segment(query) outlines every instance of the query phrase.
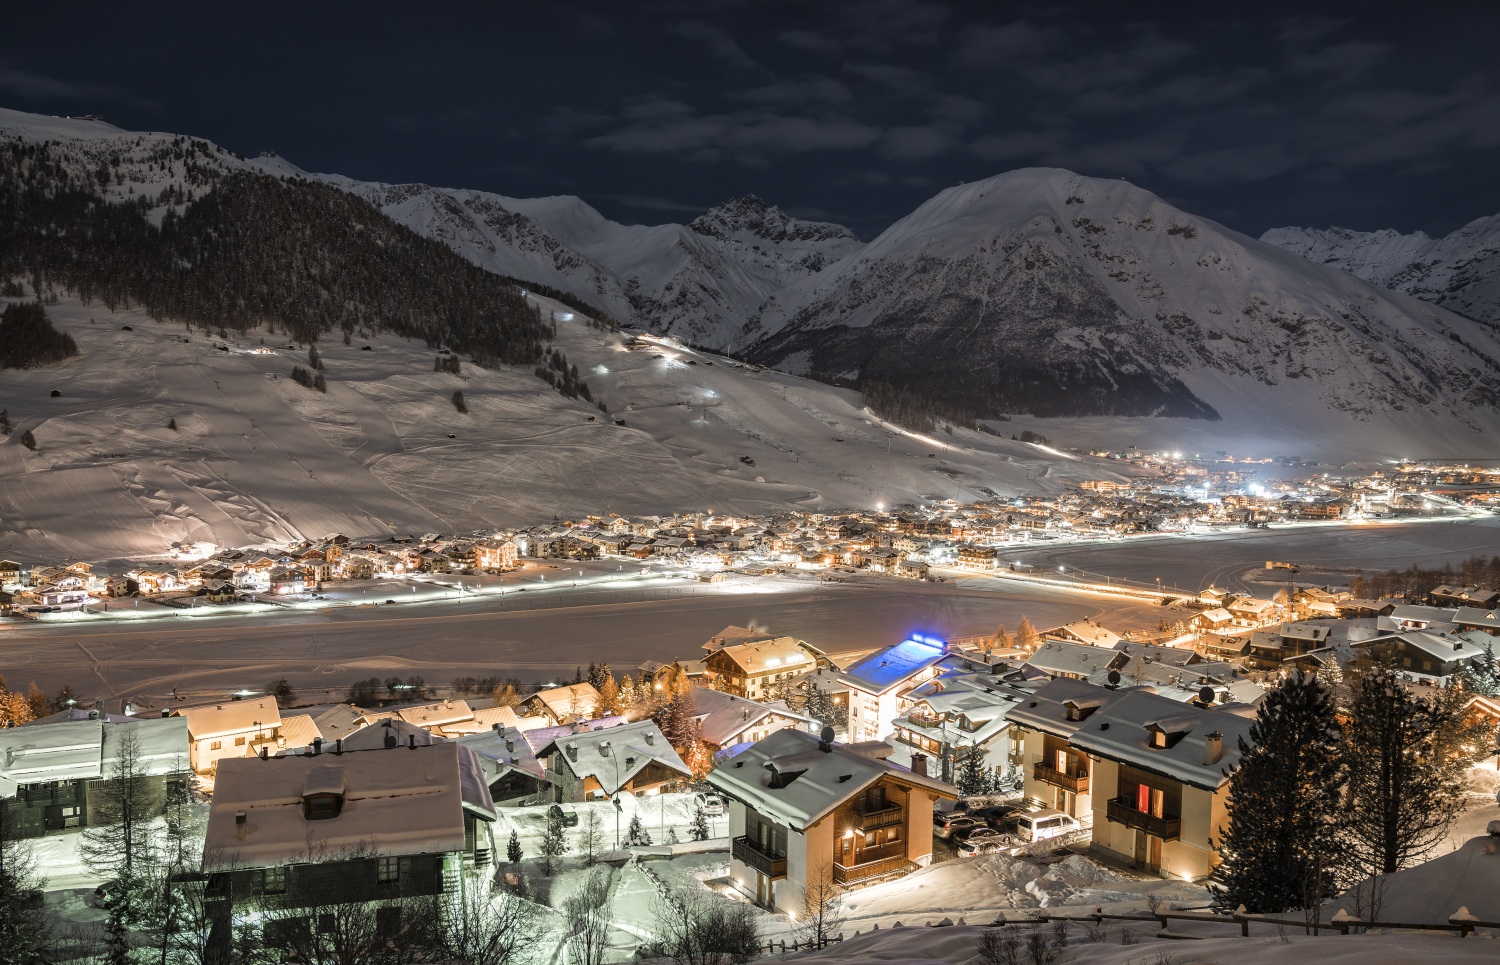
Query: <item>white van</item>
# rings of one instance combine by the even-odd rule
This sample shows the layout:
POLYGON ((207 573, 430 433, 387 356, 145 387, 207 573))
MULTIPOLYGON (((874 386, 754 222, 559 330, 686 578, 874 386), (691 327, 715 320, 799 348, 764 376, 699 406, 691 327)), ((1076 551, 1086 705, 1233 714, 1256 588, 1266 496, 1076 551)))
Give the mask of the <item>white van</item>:
POLYGON ((1024 843, 1036 842, 1069 834, 1080 829, 1082 824, 1075 818, 1061 811, 1053 809, 1044 809, 1019 816, 1015 832, 1018 840, 1024 843))

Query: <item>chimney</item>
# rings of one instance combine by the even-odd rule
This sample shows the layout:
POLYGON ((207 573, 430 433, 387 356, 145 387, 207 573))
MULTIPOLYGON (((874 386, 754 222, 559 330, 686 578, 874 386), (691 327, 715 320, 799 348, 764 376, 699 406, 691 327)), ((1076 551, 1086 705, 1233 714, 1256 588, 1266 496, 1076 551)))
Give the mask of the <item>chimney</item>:
POLYGON ((161 711, 161 717, 166 718, 171 716, 171 710, 168 708, 163 708, 161 711))
POLYGON ((650 746, 654 746, 654 738, 655 734, 651 731, 647 731, 644 735, 645 742, 650 746))
POLYGON ((576 762, 578 759, 578 745, 575 743, 569 743, 565 748, 569 760, 576 762))
POLYGON ((321 754, 323 739, 320 737, 315 737, 312 742, 312 747, 314 756, 321 754))
POLYGON ((497 722, 492 725, 492 729, 498 733, 503 731, 504 727, 503 723, 497 722))
POLYGON ((395 734, 389 731, 385 734, 384 745, 387 748, 393 748, 397 746, 399 742, 395 734))
POLYGON ((235 814, 235 822, 237 826, 244 826, 247 821, 247 812, 244 810, 237 810, 235 814))
POLYGON ((913 753, 911 759, 911 769, 914 774, 924 777, 928 777, 928 759, 925 754, 917 753, 913 753))
POLYGON ((764 767, 767 772, 766 784, 773 789, 782 787, 781 776, 779 770, 774 762, 766 762, 764 767))
POLYGON ((341 737, 336 740, 335 754, 341 756, 343 752, 343 740, 341 737))
POLYGON ((1218 763, 1223 756, 1223 737, 1220 732, 1214 731, 1205 736, 1204 761, 1205 766, 1218 763))
POLYGON ((100 715, 98 710, 90 710, 88 716, 88 720, 99 720, 100 715))
POLYGON ((408 734, 408 743, 409 749, 414 750, 416 746, 414 734, 408 734))
POLYGON ((513 753, 515 749, 515 744, 513 738, 507 737, 505 741, 506 749, 508 753, 513 753))
POLYGON ((263 744, 260 748, 259 756, 261 760, 266 760, 268 757, 268 747, 263 744))

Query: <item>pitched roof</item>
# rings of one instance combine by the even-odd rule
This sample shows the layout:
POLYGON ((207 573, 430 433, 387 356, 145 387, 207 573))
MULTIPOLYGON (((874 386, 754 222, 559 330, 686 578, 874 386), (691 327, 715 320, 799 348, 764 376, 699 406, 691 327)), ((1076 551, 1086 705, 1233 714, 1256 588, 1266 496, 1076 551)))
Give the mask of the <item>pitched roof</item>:
POLYGON ((693 695, 701 730, 702 739, 719 747, 723 747, 767 717, 778 715, 801 722, 806 726, 813 726, 816 722, 811 718, 790 710, 784 702, 764 703, 722 692, 700 687, 694 689, 693 695))
POLYGON ((1082 680, 1067 678, 1056 678, 1044 684, 1010 711, 1010 720, 1016 725, 1067 739, 1075 733, 1088 718, 1133 692, 1134 688, 1110 689, 1082 680), (1070 713, 1081 718, 1077 720, 1069 720, 1070 713))
POLYGON ((691 772, 653 721, 645 720, 604 729, 587 731, 559 737, 538 752, 543 756, 555 748, 554 767, 567 767, 580 781, 593 777, 608 794, 613 794, 636 774, 654 762, 691 777, 691 772))
POLYGON ((178 708, 172 713, 187 718, 189 733, 194 741, 264 728, 275 727, 281 725, 281 717, 275 696, 267 696, 254 699, 224 701, 220 703, 178 708))
POLYGON ((1069 740, 1076 747, 1199 788, 1216 792, 1240 761, 1239 738, 1249 741, 1249 732, 1253 719, 1226 708, 1203 709, 1142 689, 1129 692, 1083 722, 1069 740), (1218 760, 1206 764, 1206 740, 1210 732, 1222 735, 1222 753, 1218 760), (1170 747, 1158 748, 1151 745, 1152 725, 1180 737, 1170 747))
POLYGON ((725 646, 709 654, 705 659, 717 668, 725 661, 729 661, 750 675, 769 672, 813 670, 816 662, 803 641, 789 635, 752 642, 725 646))
POLYGON ((889 745, 878 746, 830 744, 825 752, 817 736, 794 730, 781 730, 748 747, 710 772, 707 782, 761 814, 801 832, 886 774, 932 792, 935 797, 957 797, 957 789, 938 780, 922 776, 875 755, 891 751, 889 745), (783 779, 780 787, 771 787, 770 766, 774 766, 783 779))
POLYGON ((1100 670, 1116 669, 1128 661, 1128 655, 1122 651, 1083 644, 1053 640, 1044 642, 1026 660, 1023 669, 1034 670, 1049 675, 1071 675, 1088 676, 1100 670))
POLYGON ((374 851, 389 856, 454 852, 465 849, 465 811, 490 821, 497 817, 479 761, 472 752, 452 742, 443 741, 427 746, 267 758, 238 758, 219 761, 204 848, 206 871, 262 867, 344 857, 374 851), (304 795, 341 787, 344 803, 338 817, 307 821, 303 810, 304 795), (246 812, 243 824, 236 821, 236 812, 246 812))
POLYGON ((520 771, 536 779, 545 779, 545 768, 521 733, 514 728, 504 727, 459 737, 458 743, 471 750, 478 756, 485 773, 487 781, 491 784, 513 770, 520 771))

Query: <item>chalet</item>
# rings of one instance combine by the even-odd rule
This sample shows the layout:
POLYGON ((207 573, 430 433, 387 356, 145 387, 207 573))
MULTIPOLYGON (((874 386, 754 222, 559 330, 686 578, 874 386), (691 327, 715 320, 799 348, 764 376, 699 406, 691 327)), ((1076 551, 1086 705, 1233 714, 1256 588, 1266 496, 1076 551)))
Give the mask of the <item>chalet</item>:
POLYGON ((126 576, 137 584, 135 592, 146 595, 153 595, 184 591, 189 588, 189 583, 176 573, 166 571, 144 570, 133 570, 126 576))
POLYGON ((497 817, 477 756, 455 742, 439 741, 434 744, 261 759, 249 758, 224 761, 217 775, 204 844, 205 898, 211 919, 210 951, 227 956, 230 937, 247 927, 262 929, 261 941, 272 947, 290 931, 321 926, 322 910, 337 904, 379 902, 378 926, 389 934, 402 928, 400 899, 457 893, 468 868, 488 866, 494 853, 490 827, 497 817))
POLYGON ((1487 609, 1472 607, 1458 607, 1453 618, 1454 626, 1464 633, 1481 632, 1491 636, 1500 635, 1500 608, 1487 609))
POLYGON ((1440 630, 1451 624, 1457 613, 1456 608, 1444 608, 1415 605, 1398 605, 1391 610, 1388 615, 1377 617, 1376 629, 1383 632, 1401 632, 1413 630, 1440 630))
POLYGON ((1195 615, 1190 622, 1191 626, 1195 629, 1204 631, 1215 632, 1227 629, 1234 626, 1234 615, 1227 609, 1221 606, 1216 606, 1195 615))
POLYGON ((718 688, 728 693, 754 700, 766 698, 777 686, 814 670, 824 653, 802 640, 787 635, 753 642, 721 646, 704 657, 704 667, 716 680, 718 688))
POLYGON ((1358 646, 1356 664, 1364 668, 1379 663, 1393 664, 1403 673, 1428 683, 1447 684, 1455 673, 1486 658, 1485 644, 1493 642, 1483 633, 1466 634, 1429 629, 1408 631, 1380 636, 1361 642, 1358 646))
POLYGON ((0 587, 7 586, 22 584, 22 567, 20 563, 10 560, 0 559, 0 587))
POLYGON ((170 715, 186 717, 189 740, 189 761, 193 770, 200 774, 212 774, 221 759, 244 757, 251 753, 249 744, 275 740, 280 734, 282 719, 275 697, 267 696, 251 700, 229 700, 213 704, 172 709, 170 715))
POLYGON ((551 786, 547 781, 546 767, 518 729, 498 725, 492 729, 460 737, 458 743, 472 751, 478 756, 492 798, 499 807, 529 806, 545 803, 551 799, 551 786))
POLYGON ((1278 606, 1270 600, 1249 597, 1234 599, 1226 608, 1231 615, 1235 627, 1255 628, 1267 625, 1277 618, 1278 606))
POLYGON ((1120 635, 1090 621, 1084 621, 1058 627, 1045 631, 1040 635, 1044 639, 1053 639, 1086 644, 1098 647, 1113 647, 1122 639, 1120 635))
POLYGON ((997 569, 999 562, 998 550, 994 547, 964 543, 958 547, 958 556, 955 565, 960 568, 983 571, 997 569))
POLYGON ((520 712, 525 715, 543 717, 552 724, 569 724, 592 717, 597 711, 600 694, 591 684, 584 682, 540 691, 526 698, 520 705, 520 712))
POLYGON ((713 651, 728 646, 773 639, 775 637, 763 628, 747 628, 730 625, 712 636, 702 646, 703 651, 713 651))
POLYGON ((779 730, 791 728, 811 732, 821 729, 821 724, 810 717, 792 711, 781 701, 764 703, 727 693, 700 687, 693 691, 695 708, 694 717, 698 722, 700 738, 713 753, 745 743, 754 743, 779 730))
POLYGON ((692 779, 693 774, 653 721, 643 721, 560 736, 537 752, 537 757, 548 759, 546 779, 553 789, 553 799, 560 802, 580 802, 593 799, 614 798, 622 792, 638 795, 659 793, 669 784, 684 783, 692 779))
POLYGON ((925 760, 912 770, 889 762, 890 746, 884 743, 836 744, 827 730, 821 738, 791 728, 773 734, 713 769, 706 781, 730 799, 731 879, 734 887, 763 907, 800 917, 806 909, 807 887, 829 884, 844 888, 903 876, 931 862, 933 802, 958 795, 952 786, 925 776, 925 760))
POLYGON ((1026 798, 1071 815, 1087 826, 1093 821, 1092 763, 1088 754, 1072 745, 1073 735, 1091 716, 1135 691, 1130 689, 1111 689, 1068 678, 1059 678, 1046 683, 1012 709, 1009 716, 1022 738, 1025 767, 1024 792, 1026 798))
POLYGON ((272 593, 280 595, 299 594, 306 590, 307 580, 305 573, 301 568, 280 567, 270 572, 267 579, 267 587, 272 593))
POLYGON ((1247 654, 1251 640, 1250 636, 1234 636, 1218 634, 1208 634, 1201 638, 1199 644, 1200 651, 1207 659, 1235 661, 1243 659, 1247 654))
POLYGON ((1492 609, 1500 605, 1500 591, 1474 586, 1460 586, 1445 585, 1434 588, 1429 594, 1429 602, 1435 607, 1470 607, 1492 609))
POLYGON ((185 722, 180 719, 116 717, 75 709, 17 727, 0 729, 0 802, 13 835, 20 837, 34 837, 53 832, 89 826, 94 821, 102 782, 114 776, 123 741, 129 735, 134 741, 135 768, 143 781, 143 803, 151 813, 162 813, 172 784, 184 789, 187 777, 188 737, 185 722))
POLYGON ((972 755, 981 756, 985 773, 995 779, 1007 777, 1021 765, 1020 748, 1009 712, 1028 696, 1024 691, 1001 681, 996 673, 952 669, 910 691, 910 707, 893 722, 898 761, 923 756, 936 763, 942 779, 951 781, 955 769, 972 755))
POLYGON ((910 704, 909 694, 913 689, 938 675, 941 663, 950 651, 945 641, 928 636, 913 634, 900 643, 876 652, 845 669, 839 678, 840 684, 847 688, 849 696, 848 734, 854 742, 883 740, 893 732, 895 720, 910 704))
POLYGON ((487 571, 508 571, 516 568, 519 561, 519 550, 515 543, 508 539, 492 539, 475 542, 474 547, 474 568, 487 571))
POLYGON ((1082 721, 1068 743, 1091 757, 1091 798, 1093 813, 1093 847, 1150 872, 1194 881, 1208 876, 1220 860, 1214 843, 1227 823, 1228 777, 1238 765, 1242 738, 1248 745, 1253 718, 1222 708, 1203 708, 1141 690, 1129 692, 1082 721))
POLYGON ((927 562, 904 558, 899 563, 895 571, 896 575, 906 578, 922 580, 928 579, 930 571, 930 566, 927 562))
POLYGON ((1056 640, 1043 642, 1026 660, 1022 667, 1022 675, 1030 679, 1067 677, 1082 680, 1100 671, 1118 670, 1130 660, 1129 654, 1118 650, 1056 640))
POLYGON ((1253 669, 1272 671, 1284 669, 1284 664, 1295 661, 1308 652, 1325 648, 1329 645, 1332 627, 1316 623, 1299 622, 1284 624, 1275 629, 1261 629, 1253 632, 1245 657, 1247 665, 1253 669))

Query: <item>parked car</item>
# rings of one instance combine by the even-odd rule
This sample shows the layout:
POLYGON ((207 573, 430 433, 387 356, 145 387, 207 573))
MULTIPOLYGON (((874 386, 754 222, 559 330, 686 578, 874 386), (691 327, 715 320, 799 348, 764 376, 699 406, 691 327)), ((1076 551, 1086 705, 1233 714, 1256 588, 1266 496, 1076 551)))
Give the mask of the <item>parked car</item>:
POLYGON ((1053 809, 1045 809, 1021 815, 1017 821, 1016 836, 1019 841, 1027 843, 1058 837, 1079 830, 1082 826, 1077 819, 1063 812, 1053 809))
POLYGON ((572 808, 565 808, 558 804, 553 804, 548 809, 547 814, 549 819, 560 819, 564 827, 576 827, 579 823, 579 817, 576 810, 572 808))
POLYGON ((1019 815, 1022 810, 1018 805, 996 805, 985 808, 978 812, 970 812, 970 815, 984 821, 988 826, 997 830, 1006 831, 1013 830, 1019 815))
POLYGON ((958 834, 981 826, 981 822, 967 815, 957 814, 951 814, 934 819, 934 833, 939 837, 946 839, 954 838, 958 834))
POLYGON ((942 798, 934 800, 933 807, 935 817, 941 814, 967 814, 971 808, 966 801, 942 798))
POLYGON ((988 827, 976 827, 954 846, 958 854, 964 857, 971 857, 984 853, 996 851, 1015 842, 1012 836, 988 827))
POLYGON ((725 800, 720 794, 709 792, 700 792, 695 795, 693 801, 695 808, 701 809, 706 815, 714 816, 723 815, 727 808, 725 800))

